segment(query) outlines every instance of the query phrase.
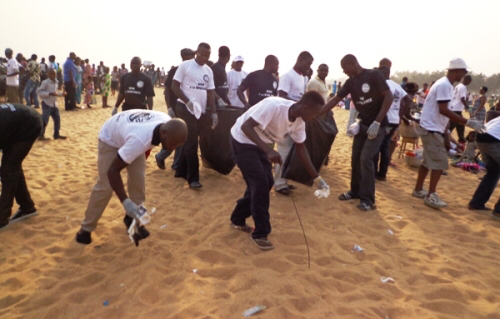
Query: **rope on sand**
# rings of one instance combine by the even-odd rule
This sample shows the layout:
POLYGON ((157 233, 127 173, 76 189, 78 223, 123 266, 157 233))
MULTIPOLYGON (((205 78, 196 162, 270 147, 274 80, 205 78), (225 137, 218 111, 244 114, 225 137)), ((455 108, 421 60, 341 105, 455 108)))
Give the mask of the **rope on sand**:
POLYGON ((290 196, 291 199, 293 204, 298 218, 301 226, 302 230, 306 245, 307 249, 308 259, 308 268, 310 268, 310 253, 307 239, 302 222, 298 211, 294 200, 293 197, 294 196, 290 196))

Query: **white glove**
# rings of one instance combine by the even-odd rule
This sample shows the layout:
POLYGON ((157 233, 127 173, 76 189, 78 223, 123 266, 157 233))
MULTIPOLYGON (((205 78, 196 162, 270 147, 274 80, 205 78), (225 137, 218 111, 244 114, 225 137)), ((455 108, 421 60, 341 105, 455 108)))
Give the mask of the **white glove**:
POLYGON ((192 112, 194 112, 194 106, 192 101, 188 101, 188 103, 186 105, 187 109, 191 111, 192 112))
POLYGON ((369 127, 367 131, 368 140, 369 139, 375 139, 378 133, 380 127, 380 123, 376 121, 374 121, 369 127))
POLYGON ((128 216, 134 218, 138 218, 138 220, 141 216, 141 214, 139 206, 137 205, 128 198, 122 202, 122 204, 128 216))
POLYGON ((175 118, 175 114, 172 108, 169 108, 167 112, 167 113, 171 118, 175 118))
POLYGON ((227 106, 227 105, 222 98, 218 100, 218 106, 227 106))
POLYGON ((351 137, 355 136, 359 133, 360 129, 360 127, 359 120, 357 120, 352 124, 351 124, 347 131, 347 136, 351 137))
POLYGON ((118 108, 116 107, 114 108, 113 109, 111 114, 113 117, 116 113, 117 115, 118 108))
POLYGON ((314 181, 318 189, 324 190, 329 189, 329 187, 328 185, 321 176, 318 176, 314 181))
POLYGON ((211 129, 215 129, 218 124, 218 117, 217 113, 213 113, 212 116, 212 124, 211 129))
POLYGON ((484 133, 486 132, 486 128, 485 128, 484 124, 479 121, 475 120, 468 120, 466 124, 466 126, 467 126, 471 128, 480 133, 484 133))

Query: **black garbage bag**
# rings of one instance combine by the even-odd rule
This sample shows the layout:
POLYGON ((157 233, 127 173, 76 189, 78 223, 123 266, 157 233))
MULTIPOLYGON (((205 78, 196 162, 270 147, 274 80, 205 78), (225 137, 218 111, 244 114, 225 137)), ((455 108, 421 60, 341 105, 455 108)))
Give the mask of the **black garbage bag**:
POLYGON ((213 130, 211 129, 212 121, 211 116, 202 116, 200 138, 199 142, 202 161, 204 167, 212 169, 222 174, 226 175, 231 172, 235 165, 230 146, 230 130, 235 123, 238 117, 244 113, 244 109, 238 108, 226 108, 222 109, 218 109, 217 112, 219 121, 217 127, 213 130))
MULTIPOLYGON (((306 123, 306 139, 304 143, 307 149, 313 165, 318 172, 319 172, 329 154, 331 148, 338 131, 334 118, 332 113, 329 112, 325 119, 316 118, 315 120, 306 123)), ((303 166, 295 150, 295 144, 287 157, 283 166, 283 177, 308 186, 312 186, 314 182, 313 178, 308 173, 303 166)))

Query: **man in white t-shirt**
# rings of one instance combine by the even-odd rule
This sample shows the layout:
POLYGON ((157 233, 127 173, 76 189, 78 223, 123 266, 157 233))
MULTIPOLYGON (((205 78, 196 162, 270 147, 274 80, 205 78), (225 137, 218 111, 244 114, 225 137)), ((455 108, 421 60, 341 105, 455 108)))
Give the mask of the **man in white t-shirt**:
MULTIPOLYGON (((92 191, 81 227, 76 236, 76 241, 83 244, 91 244, 91 232, 95 230, 98 222, 114 192, 116 193, 126 212, 124 222, 128 230, 134 219, 139 219, 143 214, 138 207, 145 201, 145 186, 146 152, 150 151, 152 147, 160 145, 165 149, 172 150, 184 143, 188 134, 185 122, 179 119, 171 119, 166 113, 148 110, 133 109, 116 114, 106 121, 99 132, 98 153, 98 177, 97 182, 92 191), (120 173, 126 167, 128 175, 127 183, 129 195, 126 193, 120 173)), ((142 225, 139 229, 139 240, 149 236, 149 232, 142 225)))
MULTIPOLYGON (((287 99, 298 102, 306 90, 307 82, 306 76, 310 69, 313 62, 313 56, 308 52, 303 50, 299 55, 293 68, 289 71, 280 77, 278 88, 278 96, 287 99)), ((292 192, 293 186, 289 186, 286 179, 281 177, 282 173, 280 164, 275 164, 275 190, 282 195, 290 195, 292 192)), ((278 143, 278 151, 282 158, 285 160, 293 145, 293 140, 289 137, 278 143)))
POLYGON ((6 86, 7 84, 6 92, 7 102, 12 103, 20 103, 19 86, 19 64, 16 59, 13 58, 13 50, 8 47, 5 51, 5 55, 8 60, 7 67, 6 86))
POLYGON ((188 134, 187 139, 182 148, 182 152, 175 176, 185 178, 191 189, 196 189, 203 186, 199 181, 198 137, 200 133, 201 117, 208 116, 206 112, 208 108, 212 118, 212 129, 214 129, 218 123, 218 118, 215 107, 214 89, 215 89, 213 72, 211 68, 206 65, 210 57, 211 51, 210 46, 206 43, 200 43, 197 50, 195 59, 182 62, 179 66, 174 76, 172 86, 172 90, 179 99, 176 106, 177 116, 184 120, 188 127, 188 134))
POLYGON ((242 67, 244 63, 244 60, 242 56, 238 56, 234 59, 233 64, 234 68, 230 70, 227 74, 227 82, 229 91, 228 96, 231 106, 235 107, 244 108, 244 103, 238 98, 237 90, 240 85, 248 74, 247 72, 242 70, 242 67))
POLYGON ((305 122, 312 120, 316 117, 324 104, 324 100, 319 93, 313 91, 305 93, 300 100, 296 102, 277 97, 268 97, 255 105, 238 118, 231 130, 231 141, 234 158, 243 175, 247 188, 242 198, 238 200, 230 219, 233 227, 244 232, 252 233, 251 237, 259 248, 265 250, 275 248, 267 238, 271 230, 269 210, 270 200, 269 193, 273 184, 273 180, 271 163, 281 164, 286 160, 269 145, 283 140, 289 136, 296 145, 296 150, 306 171, 314 178, 319 189, 329 192, 329 188, 325 181, 321 178, 311 162, 308 151, 303 143, 306 139, 305 122), (254 220, 255 231, 246 224, 246 219, 251 216, 254 220))
POLYGON ((417 95, 417 104, 420 110, 421 110, 425 101, 426 96, 428 92, 428 83, 424 83, 423 86, 423 88, 418 91, 416 95, 417 95))
MULTIPOLYGON (((462 112, 464 109, 468 111, 469 110, 468 99, 468 94, 467 87, 472 81, 472 77, 469 75, 467 75, 463 78, 462 83, 458 83, 454 90, 452 102, 451 100, 450 105, 450 109, 458 115, 462 116, 462 112)), ((466 143, 464 132, 465 134, 465 127, 461 124, 454 122, 450 122, 450 134, 456 127, 459 140, 457 140, 461 143, 466 143)))
POLYGON ((445 144, 449 146, 449 137, 447 128, 450 120, 468 126, 475 130, 480 131, 484 131, 484 125, 478 121, 468 120, 454 113, 448 106, 453 98, 453 83, 461 80, 467 74, 467 67, 465 61, 460 58, 454 58, 450 63, 446 76, 436 81, 429 91, 424 104, 420 121, 420 133, 424 150, 422 163, 419 169, 416 185, 412 195, 418 198, 424 198, 424 203, 428 206, 435 208, 440 208, 448 206, 445 202, 440 199, 436 192, 436 188, 443 170, 448 169, 448 163, 447 152, 445 144), (429 191, 423 190, 423 184, 430 169, 431 173, 429 191))

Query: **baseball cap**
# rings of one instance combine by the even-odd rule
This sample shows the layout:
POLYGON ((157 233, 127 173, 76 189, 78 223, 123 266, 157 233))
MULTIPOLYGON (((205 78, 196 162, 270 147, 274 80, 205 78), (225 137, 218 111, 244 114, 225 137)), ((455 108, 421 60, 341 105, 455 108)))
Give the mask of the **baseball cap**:
POLYGON ((244 62, 244 58, 240 55, 238 55, 238 57, 237 55, 233 61, 234 62, 244 62))
POLYGON ((182 49, 181 52, 181 57, 189 55, 194 55, 195 53, 194 51, 188 48, 184 48, 186 49, 182 49))
POLYGON ((451 60, 448 68, 446 69, 450 70, 463 69, 468 69, 468 68, 465 62, 462 58, 455 58, 451 60))

